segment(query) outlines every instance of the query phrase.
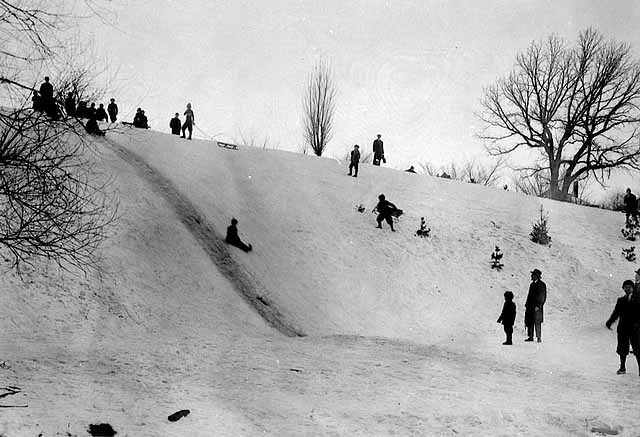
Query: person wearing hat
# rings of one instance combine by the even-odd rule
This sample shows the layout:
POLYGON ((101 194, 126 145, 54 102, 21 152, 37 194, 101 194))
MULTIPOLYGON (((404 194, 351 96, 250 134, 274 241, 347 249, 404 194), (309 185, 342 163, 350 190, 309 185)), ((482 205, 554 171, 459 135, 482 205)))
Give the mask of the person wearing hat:
POLYGON ((546 285, 541 279, 542 272, 538 269, 534 269, 531 273, 531 282, 525 305, 525 325, 527 329, 527 337, 524 341, 533 341, 534 328, 537 339, 537 343, 541 343, 541 325, 543 322, 543 307, 546 301, 547 292, 546 285))
POLYGON ((617 299, 615 307, 612 314, 605 324, 608 329, 611 329, 611 325, 618 320, 617 331, 617 347, 616 351, 620 359, 620 367, 616 374, 626 374, 626 358, 630 351, 630 345, 633 332, 633 308, 631 298, 636 284, 631 280, 625 280, 622 285, 625 295, 617 299))
POLYGON ((390 225, 391 231, 395 232, 393 225, 393 221, 392 212, 398 209, 392 202, 387 201, 384 194, 379 194, 379 201, 377 205, 373 211, 378 212, 377 221, 377 228, 382 229, 382 221, 384 220, 390 225))
POLYGON ((504 294, 504 300, 505 300, 501 314, 496 322, 503 325, 506 336, 506 340, 501 344, 506 345, 512 345, 512 340, 513 326, 515 322, 516 314, 516 306, 513 300, 514 296, 511 291, 506 291, 504 294))
POLYGON ((359 145, 355 144, 357 145, 354 145, 354 149, 350 152, 350 160, 349 171, 348 175, 350 176, 357 177, 358 173, 358 167, 360 158, 359 145), (352 170, 354 170, 354 174, 352 176, 352 170))
POLYGON ((386 162, 384 155, 383 141, 381 139, 381 134, 377 134, 377 139, 373 143, 373 152, 374 156, 373 161, 373 165, 380 166, 380 161, 386 162))
POLYGON ((243 243, 239 237, 237 228, 238 220, 232 217, 231 224, 227 229, 227 234, 225 239, 226 243, 237 247, 246 252, 250 252, 252 249, 252 244, 247 245, 243 243))
POLYGON ((109 115, 111 123, 115 123, 117 119, 118 109, 118 107, 116 103, 114 98, 111 98, 109 104, 107 108, 107 111, 109 115))
POLYGON ((170 128, 173 135, 180 135, 181 129, 181 121, 179 118, 179 113, 175 113, 175 117, 170 120, 170 128))
POLYGON ((191 108, 191 103, 187 103, 186 109, 183 115, 186 117, 184 123, 182 127, 182 138, 185 138, 185 130, 188 129, 189 131, 189 135, 188 139, 191 140, 192 136, 193 127, 195 124, 194 114, 191 108))

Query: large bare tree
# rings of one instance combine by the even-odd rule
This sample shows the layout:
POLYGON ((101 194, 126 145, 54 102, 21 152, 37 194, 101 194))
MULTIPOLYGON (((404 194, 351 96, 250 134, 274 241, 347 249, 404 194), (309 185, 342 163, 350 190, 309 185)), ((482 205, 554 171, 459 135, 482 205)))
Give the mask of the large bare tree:
POLYGON ((515 68, 509 75, 485 89, 480 116, 487 127, 480 136, 489 141, 488 152, 493 155, 506 155, 521 149, 534 150, 538 157, 537 163, 519 168, 531 175, 540 172, 548 172, 549 197, 565 201, 574 181, 593 176, 602 185, 614 169, 639 169, 640 141, 638 137, 638 124, 640 120, 640 64, 633 56, 630 45, 606 39, 593 29, 586 29, 579 34, 576 46, 571 47, 558 36, 552 35, 542 42, 533 42, 527 51, 517 56, 515 68))
POLYGON ((321 156, 332 137, 333 131, 333 125, 335 110, 335 101, 337 89, 331 68, 329 63, 319 60, 316 64, 307 82, 303 99, 303 118, 304 140, 317 156, 321 156))

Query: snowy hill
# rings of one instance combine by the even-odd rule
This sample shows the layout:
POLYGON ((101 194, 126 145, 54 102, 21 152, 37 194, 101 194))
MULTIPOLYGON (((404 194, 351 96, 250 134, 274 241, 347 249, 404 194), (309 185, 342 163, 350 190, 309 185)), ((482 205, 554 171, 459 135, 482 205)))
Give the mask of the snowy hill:
POLYGON ((588 433, 593 424, 623 425, 625 436, 640 433, 637 368, 629 361, 629 375, 616 376, 615 334, 603 328, 623 282, 638 266, 623 259, 620 249, 632 245, 620 236, 623 215, 458 182, 363 165, 358 179, 345 176, 347 169, 333 160, 247 147, 234 152, 201 140, 187 141, 157 132, 128 130, 108 133, 98 144, 100 165, 113 176, 122 214, 102 255, 103 274, 64 278, 52 267, 40 266, 23 281, 8 273, 3 276, 1 310, 3 384, 21 387, 22 393, 4 398, 30 407, 0 409, 0 434, 13 435, 85 435, 88 423, 110 422, 121 435, 569 435, 588 433), (524 305, 532 268, 540 268, 548 289, 542 345, 521 343, 524 305), (395 231, 377 229, 371 211, 380 192, 405 211, 395 231), (496 323, 506 290, 513 290, 518 310, 514 346, 504 348, 502 328, 496 323), (539 246, 528 239, 541 203, 549 214, 551 247, 539 246), (232 217, 238 218, 241 237, 254 245, 249 255, 220 242, 232 217), (503 250, 504 270, 490 270, 490 256, 496 244, 503 250), (423 215, 433 235, 425 240, 414 235, 423 215), (175 424, 166 421, 166 416, 185 407, 193 413, 175 424), (354 206, 363 203, 367 210, 360 214, 354 206))

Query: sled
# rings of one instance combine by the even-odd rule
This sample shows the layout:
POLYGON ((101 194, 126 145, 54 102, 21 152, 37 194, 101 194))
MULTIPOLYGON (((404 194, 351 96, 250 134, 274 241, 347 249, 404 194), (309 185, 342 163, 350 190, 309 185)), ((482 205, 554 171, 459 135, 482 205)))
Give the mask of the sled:
POLYGON ((238 148, 239 146, 234 144, 218 141, 216 141, 218 146, 221 147, 229 149, 238 150, 238 148))

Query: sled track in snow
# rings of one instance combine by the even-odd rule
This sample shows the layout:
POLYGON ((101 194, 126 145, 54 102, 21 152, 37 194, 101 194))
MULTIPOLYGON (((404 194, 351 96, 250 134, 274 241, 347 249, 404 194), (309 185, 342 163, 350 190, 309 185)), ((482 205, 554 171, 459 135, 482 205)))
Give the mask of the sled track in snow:
POLYGON ((198 211, 194 204, 181 194, 171 181, 158 172, 141 157, 112 141, 106 139, 120 157, 135 168, 137 173, 152 186, 155 191, 168 201, 181 221, 195 238, 206 253, 211 261, 241 295, 260 315, 271 326, 289 337, 304 337, 303 333, 285 321, 283 316, 261 292, 265 289, 252 275, 235 262, 229 253, 229 248, 222 237, 209 225, 198 211))

